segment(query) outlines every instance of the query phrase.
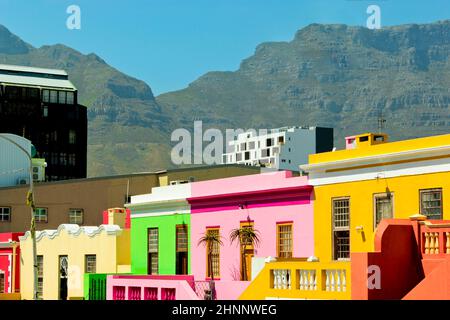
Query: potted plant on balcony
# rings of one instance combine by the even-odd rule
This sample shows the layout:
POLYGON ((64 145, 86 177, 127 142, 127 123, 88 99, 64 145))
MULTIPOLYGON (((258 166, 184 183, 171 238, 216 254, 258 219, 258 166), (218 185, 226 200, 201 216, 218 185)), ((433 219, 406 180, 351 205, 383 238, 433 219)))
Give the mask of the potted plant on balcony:
POLYGON ((241 252, 241 281, 248 281, 247 264, 247 259, 246 257, 248 248, 253 248, 259 244, 260 240, 259 231, 254 229, 250 222, 249 225, 234 229, 230 233, 230 237, 231 243, 237 241, 239 244, 241 252))
POLYGON ((223 244, 219 232, 207 232, 198 240, 198 245, 205 245, 207 249, 207 254, 209 270, 210 282, 210 286, 209 290, 205 290, 205 300, 214 300, 216 296, 215 291, 214 275, 213 252, 215 246, 219 246, 223 244))

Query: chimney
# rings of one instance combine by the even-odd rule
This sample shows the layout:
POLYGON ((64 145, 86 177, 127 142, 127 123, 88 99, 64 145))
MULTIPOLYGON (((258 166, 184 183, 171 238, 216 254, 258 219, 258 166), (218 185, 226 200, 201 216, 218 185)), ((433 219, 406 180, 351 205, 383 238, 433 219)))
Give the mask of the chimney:
POLYGON ((129 229, 130 227, 130 212, 128 209, 120 208, 111 208, 109 209, 104 211, 103 214, 103 224, 113 225, 117 225, 124 229, 129 229))

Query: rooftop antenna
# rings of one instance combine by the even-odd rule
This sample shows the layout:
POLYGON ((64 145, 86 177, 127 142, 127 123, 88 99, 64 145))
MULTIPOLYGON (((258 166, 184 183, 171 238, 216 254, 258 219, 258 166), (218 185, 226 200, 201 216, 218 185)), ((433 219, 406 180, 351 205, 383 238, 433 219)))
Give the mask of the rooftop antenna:
POLYGON ((379 133, 383 133, 382 132, 385 127, 386 120, 383 116, 382 110, 379 111, 381 112, 379 112, 377 121, 378 125, 378 129, 379 133))

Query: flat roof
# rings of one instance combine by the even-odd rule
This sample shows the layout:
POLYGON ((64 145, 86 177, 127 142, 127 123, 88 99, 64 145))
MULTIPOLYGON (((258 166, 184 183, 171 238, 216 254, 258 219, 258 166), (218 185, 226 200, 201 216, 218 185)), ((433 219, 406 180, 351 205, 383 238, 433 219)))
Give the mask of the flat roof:
POLYGON ((10 65, 4 64, 0 64, 0 70, 12 71, 17 72, 23 72, 32 73, 47 74, 63 76, 68 76, 67 72, 65 70, 59 69, 53 69, 34 67, 26 66, 10 65))
POLYGON ((68 80, 68 75, 66 71, 58 69, 52 69, 40 68, 25 66, 10 65, 0 64, 0 84, 15 85, 39 87, 60 89, 73 90, 77 90, 71 81, 68 80))
MULTIPOLYGON (((40 182, 34 184, 35 187, 42 186, 71 183, 88 182, 101 180, 118 179, 156 175, 160 174, 177 172, 199 170, 205 170, 226 167, 235 167, 249 169, 253 170, 258 173, 260 172, 261 168, 259 167, 240 164, 221 164, 219 165, 195 166, 183 168, 166 169, 146 172, 140 172, 127 174, 107 176, 84 178, 65 180, 54 181, 40 182)), ((0 187, 0 191, 9 189, 20 188, 28 188, 28 185, 15 185, 13 186, 0 187)))
POLYGON ((3 84, 32 86, 37 87, 49 88, 62 89, 66 89, 75 91, 77 89, 69 80, 45 78, 28 76, 21 76, 4 74, 0 74, 0 83, 3 84))

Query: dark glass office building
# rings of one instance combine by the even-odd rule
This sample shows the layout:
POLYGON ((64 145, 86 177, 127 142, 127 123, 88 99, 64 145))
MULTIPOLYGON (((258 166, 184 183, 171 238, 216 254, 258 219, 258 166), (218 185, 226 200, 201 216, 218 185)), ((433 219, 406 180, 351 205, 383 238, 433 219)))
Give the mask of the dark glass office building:
POLYGON ((11 133, 22 136, 30 140, 37 150, 36 158, 45 158, 47 163, 46 174, 46 181, 62 180, 86 177, 87 165, 87 114, 86 107, 78 104, 77 89, 68 79, 68 75, 65 71, 48 69, 7 65, 0 65, 0 133, 11 133))

